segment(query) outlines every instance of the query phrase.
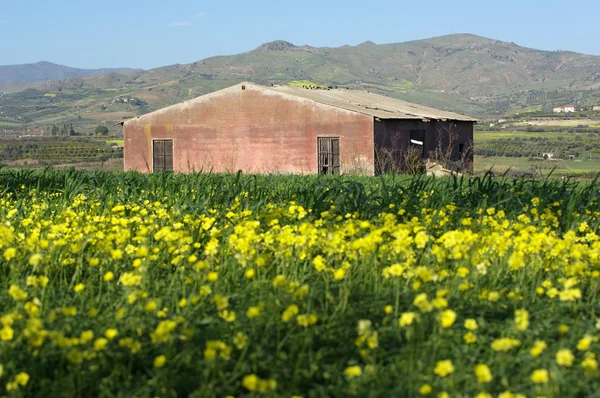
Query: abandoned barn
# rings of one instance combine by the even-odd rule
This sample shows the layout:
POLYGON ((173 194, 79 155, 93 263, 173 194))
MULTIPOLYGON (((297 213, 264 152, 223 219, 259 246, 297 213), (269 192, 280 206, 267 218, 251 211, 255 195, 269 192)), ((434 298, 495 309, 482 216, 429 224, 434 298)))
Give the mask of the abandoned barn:
POLYGON ((372 175, 392 170, 398 171, 423 166, 426 160, 431 159, 455 169, 471 169, 473 154, 472 148, 474 119, 453 113, 429 108, 369 92, 343 89, 320 89, 286 86, 266 87, 250 83, 243 83, 150 113, 124 122, 124 170, 189 172, 196 171, 262 173, 334 174, 347 173, 372 175))

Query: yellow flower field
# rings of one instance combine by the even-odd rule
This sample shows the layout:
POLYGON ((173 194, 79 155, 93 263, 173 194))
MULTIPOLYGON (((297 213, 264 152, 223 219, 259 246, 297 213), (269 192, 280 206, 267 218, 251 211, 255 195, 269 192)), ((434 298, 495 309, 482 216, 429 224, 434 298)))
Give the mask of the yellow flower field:
POLYGON ((141 175, 133 173, 21 172, 0 170, 0 263, 1 269, 0 394, 30 396, 242 397, 247 396, 308 397, 334 396, 379 397, 592 397, 600 388, 598 364, 600 255, 600 187, 594 182, 503 180, 489 177, 455 180, 418 177, 342 178, 221 175, 141 175))

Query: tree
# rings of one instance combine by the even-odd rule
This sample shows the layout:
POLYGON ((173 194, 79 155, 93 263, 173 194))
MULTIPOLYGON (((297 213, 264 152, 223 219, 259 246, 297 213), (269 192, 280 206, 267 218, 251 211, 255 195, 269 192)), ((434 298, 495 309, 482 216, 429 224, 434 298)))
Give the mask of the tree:
POLYGON ((73 125, 70 125, 69 134, 71 136, 75 136, 79 135, 74 129, 73 125))
POLYGON ((57 136, 59 131, 58 126, 55 124, 54 124, 51 131, 51 135, 53 136, 57 136))
POLYGON ((96 127, 95 132, 96 135, 108 135, 109 131, 109 130, 106 126, 100 125, 96 127))
POLYGON ((67 125, 65 124, 60 128, 60 132, 59 135, 62 136, 68 136, 69 134, 69 130, 67 125))

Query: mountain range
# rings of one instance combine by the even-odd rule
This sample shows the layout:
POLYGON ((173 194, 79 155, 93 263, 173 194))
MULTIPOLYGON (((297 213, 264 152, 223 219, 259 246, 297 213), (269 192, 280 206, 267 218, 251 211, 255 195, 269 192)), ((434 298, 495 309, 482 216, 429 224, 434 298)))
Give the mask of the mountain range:
POLYGON ((36 63, 28 64, 0 66, 0 84, 4 83, 27 82, 42 82, 54 80, 60 80, 79 77, 87 77, 131 70, 131 68, 116 68, 94 69, 80 69, 56 64, 44 61, 41 61, 36 63))
MULTIPOLYGON (((80 72, 97 75, 89 77, 76 77, 42 82, 27 82, 26 79, 52 79, 69 70, 58 69, 53 64, 39 63, 37 72, 29 72, 31 65, 10 67, 14 76, 22 76, 19 81, 0 84, 0 111, 0 125, 30 123, 41 125, 51 122, 81 120, 90 124, 119 120, 137 115, 244 81, 250 81, 262 84, 326 85, 368 90, 426 105, 476 116, 549 110, 554 106, 572 102, 583 105, 600 103, 600 57, 565 51, 545 51, 527 48, 515 44, 468 34, 454 34, 430 39, 379 45, 369 41, 356 46, 325 48, 298 46, 285 41, 276 41, 264 44, 251 51, 236 55, 212 57, 189 64, 168 66, 144 71, 128 69, 104 72, 100 70, 80 72)), ((0 82, 10 80, 9 74, 0 66, 0 82)))

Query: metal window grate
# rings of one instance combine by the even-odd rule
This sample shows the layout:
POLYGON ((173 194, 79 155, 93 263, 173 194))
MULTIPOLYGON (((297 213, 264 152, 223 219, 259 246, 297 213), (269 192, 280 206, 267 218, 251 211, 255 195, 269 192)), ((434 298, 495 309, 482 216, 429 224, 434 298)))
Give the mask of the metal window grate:
POLYGON ((318 137, 318 169, 320 174, 340 174, 340 141, 339 137, 318 137))
POLYGON ((153 171, 156 172, 173 171, 173 143, 172 139, 161 139, 153 141, 153 171))

